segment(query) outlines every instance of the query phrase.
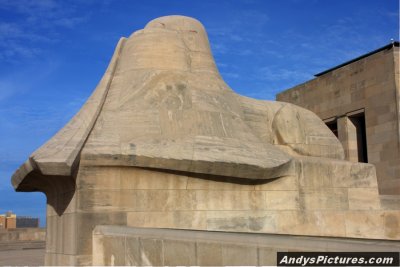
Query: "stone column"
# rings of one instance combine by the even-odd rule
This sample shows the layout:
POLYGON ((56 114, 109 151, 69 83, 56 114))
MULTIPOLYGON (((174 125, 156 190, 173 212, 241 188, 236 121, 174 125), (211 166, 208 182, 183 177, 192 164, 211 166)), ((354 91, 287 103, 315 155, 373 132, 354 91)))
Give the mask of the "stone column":
POLYGON ((358 150, 357 127, 350 118, 346 116, 343 116, 338 118, 337 122, 338 128, 338 138, 341 142, 343 146, 345 152, 345 156, 346 160, 348 160, 352 162, 359 162, 358 151, 358 150))

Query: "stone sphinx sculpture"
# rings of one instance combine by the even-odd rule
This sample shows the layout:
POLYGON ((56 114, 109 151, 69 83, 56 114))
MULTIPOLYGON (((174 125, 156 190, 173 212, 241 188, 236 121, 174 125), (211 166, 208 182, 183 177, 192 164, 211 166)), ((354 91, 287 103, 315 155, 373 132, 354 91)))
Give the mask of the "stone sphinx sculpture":
POLYGON ((385 217, 398 218, 398 213, 384 213, 380 209, 374 166, 344 161, 343 149, 338 140, 317 116, 309 111, 287 103, 257 100, 238 95, 223 81, 216 67, 203 26, 196 19, 180 16, 169 16, 156 19, 148 23, 144 29, 135 32, 128 38, 121 38, 106 72, 92 95, 72 120, 51 139, 31 155, 12 177, 12 184, 17 191, 43 191, 47 197, 47 229, 46 264, 90 264, 92 260, 92 231, 96 225, 122 225, 136 227, 187 229, 214 231, 272 233, 302 235, 397 239, 399 235, 385 226, 385 217), (367 226, 359 225, 357 221, 366 219, 372 222, 367 226))

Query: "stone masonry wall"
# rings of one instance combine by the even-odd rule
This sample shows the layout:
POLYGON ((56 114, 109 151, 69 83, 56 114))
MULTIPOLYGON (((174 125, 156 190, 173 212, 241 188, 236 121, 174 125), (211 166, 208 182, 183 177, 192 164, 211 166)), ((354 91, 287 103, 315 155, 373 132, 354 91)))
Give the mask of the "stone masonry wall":
POLYGON ((268 233, 294 235, 361 238, 376 239, 399 239, 400 211, 381 210, 374 168, 372 165, 355 163, 338 160, 324 160, 320 158, 305 157, 297 159, 295 174, 273 180, 253 181, 234 178, 180 173, 129 167, 107 167, 81 166, 77 178, 76 192, 64 213, 60 217, 49 205, 48 216, 48 235, 46 257, 46 264, 90 265, 92 257, 92 231, 98 225, 120 225, 132 227, 144 227, 233 232, 268 233))

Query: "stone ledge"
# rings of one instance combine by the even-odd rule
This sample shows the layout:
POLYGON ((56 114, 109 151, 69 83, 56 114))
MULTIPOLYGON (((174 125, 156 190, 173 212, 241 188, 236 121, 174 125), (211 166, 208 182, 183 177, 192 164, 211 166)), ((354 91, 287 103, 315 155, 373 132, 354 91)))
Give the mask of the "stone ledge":
POLYGON ((99 225, 93 230, 93 265, 100 265, 221 265, 276 265, 276 252, 281 251, 389 251, 400 251, 400 243, 394 241, 363 239, 298 236, 270 234, 218 232, 190 230, 144 228, 136 228, 121 226, 115 226, 99 225))

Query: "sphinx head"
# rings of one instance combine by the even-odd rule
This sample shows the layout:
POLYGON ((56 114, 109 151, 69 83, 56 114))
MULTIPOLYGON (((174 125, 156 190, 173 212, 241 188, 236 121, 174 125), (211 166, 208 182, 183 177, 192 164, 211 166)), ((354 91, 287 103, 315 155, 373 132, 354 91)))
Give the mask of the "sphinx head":
POLYGON ((189 17, 181 16, 165 16, 151 21, 146 25, 144 29, 134 32, 128 39, 123 50, 126 52, 125 60, 122 60, 121 64, 128 69, 154 69, 169 70, 218 73, 211 51, 206 31, 201 23, 197 20, 189 17))

